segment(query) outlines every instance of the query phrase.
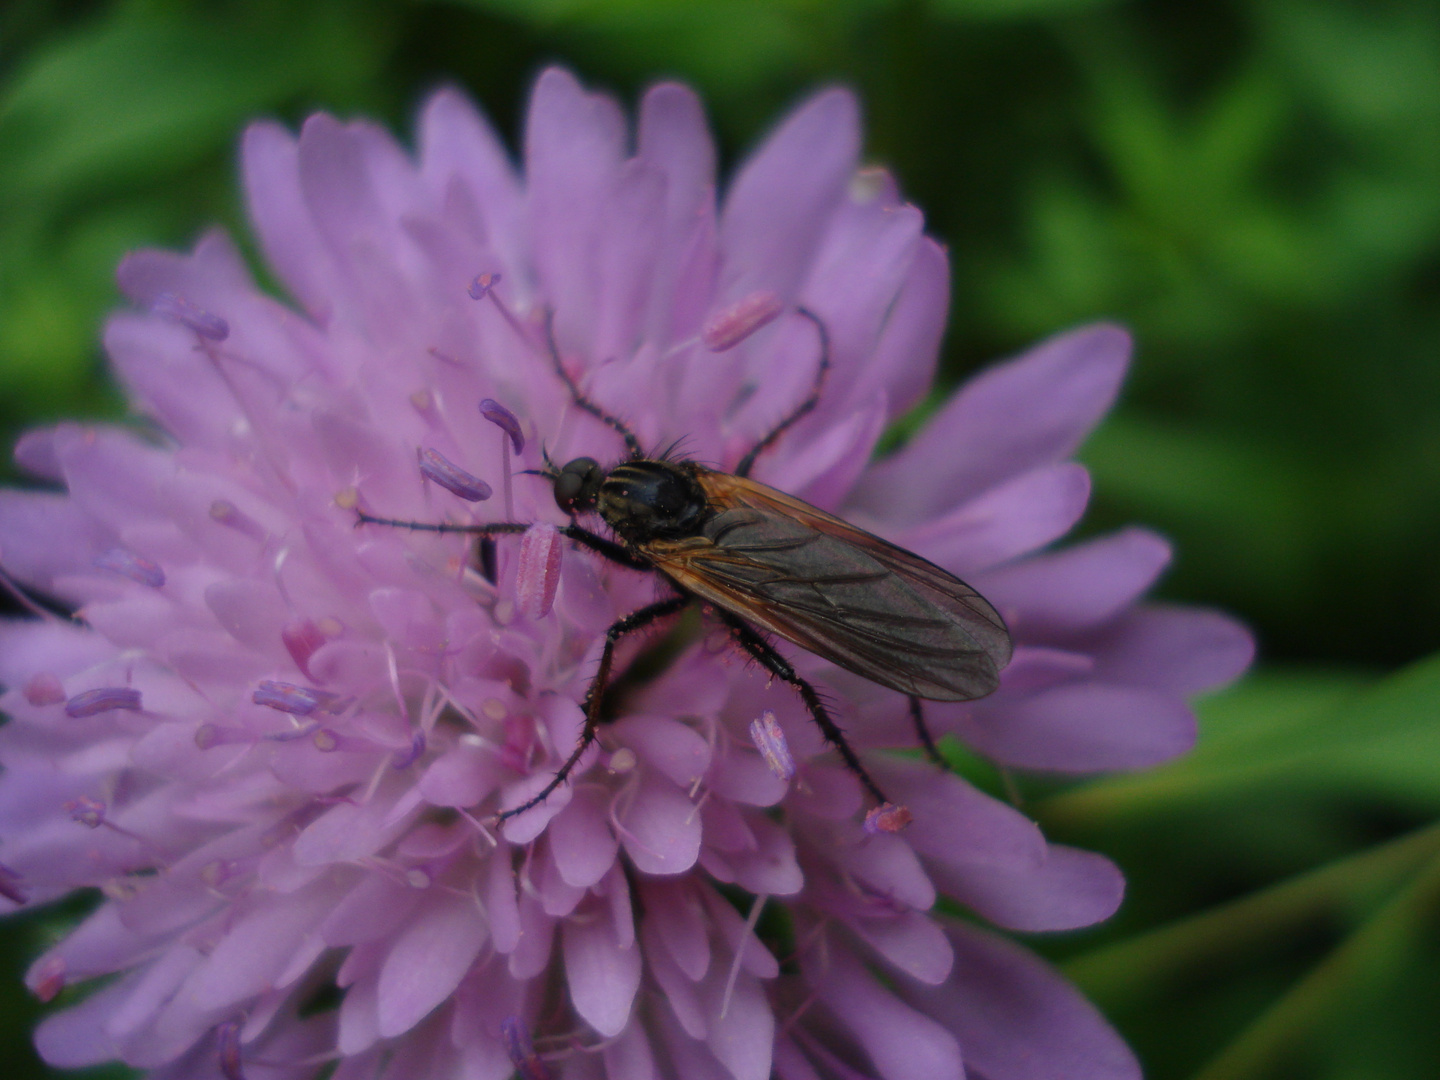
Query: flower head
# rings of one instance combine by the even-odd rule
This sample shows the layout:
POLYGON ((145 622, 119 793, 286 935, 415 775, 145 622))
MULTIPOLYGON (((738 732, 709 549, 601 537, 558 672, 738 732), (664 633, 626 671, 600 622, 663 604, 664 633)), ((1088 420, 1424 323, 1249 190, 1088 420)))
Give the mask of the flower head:
POLYGON ((207 235, 189 256, 144 251, 125 259, 119 281, 140 309, 112 318, 105 344, 147 430, 65 424, 24 438, 17 460, 56 490, 0 493, 0 557, 10 578, 74 607, 75 616, 10 621, 0 632, 6 727, 0 731, 0 905, 42 904, 84 886, 104 894, 94 914, 35 963, 29 983, 42 998, 107 975, 109 982, 40 1027, 38 1045, 60 1067, 120 1059, 160 1077, 305 1077, 336 1061, 335 1080, 387 1077, 913 1078, 1134 1077, 1134 1059, 1096 1013, 1040 962, 991 932, 931 912, 941 892, 998 926, 1032 932, 1102 920, 1119 903, 1120 875, 1103 857, 1048 844, 1022 814, 919 758, 886 752, 917 743, 906 699, 786 647, 800 673, 822 688, 868 771, 905 806, 871 809, 792 691, 741 661, 718 623, 678 632, 660 670, 621 685, 599 740, 547 801, 496 828, 494 815, 541 790, 573 748, 608 626, 670 592, 664 582, 569 545, 545 469, 549 459, 621 457, 618 435, 574 403, 546 353, 550 332, 567 373, 654 446, 730 469, 812 386, 817 361, 811 311, 829 334, 833 367, 816 406, 758 458, 756 477, 900 543, 971 581, 1002 610, 1018 645, 997 693, 978 701, 927 707, 929 724, 1009 767, 1076 773, 1145 767, 1187 749, 1194 730, 1183 696, 1229 680, 1249 662, 1249 637, 1218 614, 1136 604, 1169 557, 1165 542, 1140 528, 1050 551, 1084 509, 1087 474, 1067 458, 1114 399, 1129 341, 1110 325, 1073 331, 974 379, 898 453, 872 463, 877 438, 928 386, 947 303, 946 257, 883 173, 859 170, 856 102, 840 89, 817 94, 783 122, 716 201, 713 149, 694 95, 664 84, 644 96, 633 148, 620 109, 555 69, 538 80, 517 173, 484 120, 454 91, 429 99, 413 158, 374 126, 314 116, 298 136, 261 122, 244 139, 245 190, 264 253, 295 307, 262 294, 223 235, 207 235), (356 508, 407 520, 534 524, 475 553, 465 537, 356 525, 356 508))

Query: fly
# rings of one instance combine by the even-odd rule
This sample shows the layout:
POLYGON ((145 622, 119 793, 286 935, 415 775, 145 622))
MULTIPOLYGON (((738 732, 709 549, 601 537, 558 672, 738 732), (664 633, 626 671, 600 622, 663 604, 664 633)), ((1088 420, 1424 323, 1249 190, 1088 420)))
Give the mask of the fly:
MULTIPOLYGON (((732 473, 645 454, 636 435, 623 421, 586 397, 564 366, 547 323, 550 359, 576 406, 603 421, 624 439, 628 457, 607 470, 591 457, 579 457, 558 468, 548 461, 540 474, 551 480, 556 503, 572 520, 560 534, 625 567, 662 574, 677 594, 623 616, 607 630, 599 666, 584 698, 585 725, 578 744, 548 784, 523 804, 498 813, 502 822, 541 803, 566 780, 596 736, 617 642, 698 600, 713 607, 740 647, 769 673, 793 687, 823 734, 881 809, 891 806, 814 689, 776 649, 767 635, 776 635, 838 666, 908 696, 918 737, 932 758, 940 758, 923 720, 919 700, 966 701, 994 691, 1013 648, 1000 614, 968 584, 925 559, 748 476, 758 457, 816 405, 830 363, 828 331, 816 314, 797 308, 816 327, 821 350, 811 393, 749 450, 732 473), (587 513, 600 517, 615 540, 575 523, 587 513)), ((398 521, 359 512, 359 522, 490 537, 527 530, 526 523, 451 525, 398 521)))

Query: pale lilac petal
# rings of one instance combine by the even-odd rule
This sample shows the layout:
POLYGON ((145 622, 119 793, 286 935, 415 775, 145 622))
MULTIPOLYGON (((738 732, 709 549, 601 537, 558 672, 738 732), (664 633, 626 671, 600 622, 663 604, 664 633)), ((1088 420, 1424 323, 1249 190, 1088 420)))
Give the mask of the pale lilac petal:
POLYGON ((1112 916, 1124 895, 1124 880, 1117 867, 1102 855, 1057 845, 1049 845, 1047 861, 1034 868, 982 867, 956 867, 934 870, 937 883, 947 894, 997 925, 1025 932, 1070 930, 1092 925, 1112 916))
POLYGON ((1015 360, 997 366, 972 379, 904 449, 881 462, 863 480, 852 503, 876 517, 903 525, 927 520, 1010 477, 1067 458, 1113 402, 1130 355, 1130 335, 1114 325, 1102 324, 1059 335, 1015 360))
POLYGON ((1179 697, 1147 689, 1089 682, 1076 685, 1064 685, 1009 701, 1002 692, 972 706, 953 724, 957 733, 980 752, 1014 767, 1069 773, 1138 769, 1158 764, 1192 748, 1196 732, 1194 715, 1179 697))
POLYGON ((989 1080, 1138 1080, 1142 1074, 1134 1055, 1094 1008, 1049 967, 1019 947, 973 927, 952 922, 946 928, 956 955, 954 974, 945 986, 933 989, 916 986, 900 986, 902 996, 960 1037, 967 1063, 989 1080))
POLYGON ((1046 466, 1021 474, 967 503, 951 513, 909 530, 899 538, 902 545, 965 578, 1041 547, 1062 536, 1078 521, 1088 500, 1091 485, 1086 470, 1074 462, 1046 466))
POLYGON ((604 1037, 618 1035, 629 1019, 632 1001, 639 986, 641 971, 641 955, 639 947, 619 948, 609 928, 603 921, 589 922, 568 920, 564 923, 562 935, 566 977, 576 1011, 604 1037))
POLYGON ((378 988, 378 1029, 381 1036, 392 1037, 408 1030, 452 993, 477 957, 486 936, 484 914, 468 897, 438 895, 417 911, 394 942, 380 969, 378 988))
POLYGON ((860 147, 858 107, 853 95, 837 88, 816 95, 789 116, 739 171, 724 200, 720 237, 726 260, 722 269, 722 299, 732 302, 753 291, 768 290, 783 298, 793 296, 821 237, 826 220, 836 207, 855 168, 860 147))
POLYGON ((1080 631, 1111 619, 1149 588, 1170 561, 1171 546, 1160 537, 1144 529, 1132 528, 984 573, 971 581, 1001 612, 1012 613, 1011 630, 1029 638, 1061 635, 1080 631))
POLYGON ((867 1053, 879 1076, 887 1080, 912 1080, 918 1076, 938 1080, 962 1080, 965 1075, 959 1043, 946 1028, 912 1008, 881 986, 854 958, 839 948, 831 950, 826 964, 804 963, 806 977, 822 1001, 832 1010, 867 1053))
POLYGON ((600 793, 587 788, 579 790, 569 805, 553 819, 547 832, 556 866, 565 882, 573 886, 587 887, 600 881, 613 864, 618 848, 618 842, 608 824, 606 801, 600 793))
POLYGON ((621 842, 637 869, 650 874, 678 874, 693 866, 699 853, 702 831, 699 810, 681 790, 661 777, 644 779, 621 819, 621 842))
POLYGON ((911 911, 871 917, 857 916, 848 922, 856 934, 898 969, 928 985, 938 985, 948 977, 952 968, 953 954, 948 941, 934 920, 929 915, 911 911))
POLYGON ((1217 612, 1170 606, 1153 606, 1134 610, 1098 639, 1095 678, 1187 695, 1219 688, 1234 680, 1252 663, 1256 643, 1248 630, 1234 619, 1217 612))

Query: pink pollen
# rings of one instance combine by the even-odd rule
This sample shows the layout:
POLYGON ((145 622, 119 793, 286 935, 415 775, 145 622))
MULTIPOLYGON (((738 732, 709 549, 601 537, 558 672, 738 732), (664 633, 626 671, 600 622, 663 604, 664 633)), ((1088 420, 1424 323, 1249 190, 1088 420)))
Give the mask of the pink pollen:
POLYGON ((417 452, 422 475, 463 500, 473 502, 489 499, 494 492, 489 484, 451 462, 437 451, 427 448, 417 452))
POLYGON ((781 779, 787 781, 795 777, 796 767, 783 731, 774 713, 768 710, 750 724, 749 731, 753 742, 759 750, 771 771, 781 779))
POLYGON ((532 620, 539 620, 549 613, 552 608, 558 586, 561 565, 562 539, 557 528, 550 523, 539 523, 528 529, 521 539, 517 576, 517 594, 522 613, 532 620))
POLYGON ((70 697, 65 706, 65 711, 68 716, 76 719, 92 717, 112 710, 141 711, 141 695, 139 691, 128 687, 103 687, 82 692, 70 697))
POLYGON ((702 327, 701 338, 711 352, 722 352, 736 346, 746 338, 776 318, 784 309, 776 293, 768 291, 756 291, 747 295, 734 304, 711 317, 702 327))
POLYGON ((898 833, 913 821, 913 814, 907 807, 886 802, 870 810, 865 817, 863 827, 866 834, 875 835, 881 833, 898 833))
POLYGON ((152 561, 120 547, 115 547, 95 557, 92 564, 97 568, 116 572, 140 584, 153 588, 161 588, 165 583, 165 575, 162 569, 152 561))
POLYGON ((35 675, 25 683, 22 693, 28 703, 33 706, 40 707, 57 704, 65 700, 66 696, 63 686, 57 676, 47 671, 35 675))

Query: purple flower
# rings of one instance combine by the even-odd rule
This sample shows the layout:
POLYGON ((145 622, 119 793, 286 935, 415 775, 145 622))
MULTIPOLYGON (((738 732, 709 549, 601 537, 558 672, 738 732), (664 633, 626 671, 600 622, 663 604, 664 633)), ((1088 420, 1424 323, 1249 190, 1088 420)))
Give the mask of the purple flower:
POLYGON ((263 250, 296 306, 263 295, 226 238, 208 234, 191 255, 137 252, 118 275, 138 309, 112 318, 105 343, 133 403, 166 437, 69 424, 25 436, 17 460, 64 493, 0 492, 0 554, 11 577, 75 605, 79 618, 12 621, 0 628, 0 676, 11 721, 0 732, 0 905, 43 904, 87 884, 105 896, 95 913, 36 962, 28 981, 40 997, 105 976, 103 986, 38 1029, 40 1051, 61 1068, 120 1059, 157 1077, 308 1077, 330 1062, 336 1078, 807 1078, 1130 1078, 1136 1062, 1099 1015, 1042 963, 996 934, 931 911, 941 893, 1003 929, 1057 931, 1105 919, 1120 901, 1121 875, 1104 857, 1048 843, 1023 815, 909 753, 916 737, 904 698, 784 646, 801 673, 821 686, 874 777, 905 806, 873 811, 786 685, 769 685, 710 622, 656 677, 631 688, 565 787, 497 831, 493 816, 542 788, 577 741, 583 699, 609 624, 666 593, 660 580, 563 547, 551 528, 499 539, 481 561, 463 537, 355 524, 354 508, 416 521, 565 523, 546 480, 517 472, 581 455, 617 459, 617 434, 572 404, 543 347, 549 314, 567 372, 656 448, 683 437, 692 457, 729 468, 810 389, 817 355, 801 304, 829 330, 834 365, 817 406, 759 459, 756 477, 876 531, 965 576, 1002 609, 1018 645, 998 692, 978 702, 928 706, 929 722, 1005 766, 1076 774, 1145 767, 1185 751, 1195 734, 1185 696, 1234 678, 1252 653, 1247 633, 1219 614, 1137 603, 1169 559, 1166 542, 1140 528, 1052 550, 1084 510, 1089 481, 1070 455, 1112 402, 1129 355, 1126 333, 1106 324, 1072 331, 975 378, 898 453, 872 464, 876 439, 929 386, 948 296, 946 257, 884 174, 857 171, 860 126, 851 94, 826 90, 792 113, 716 199, 713 148, 694 94, 667 83, 644 96, 634 145, 619 107, 552 69, 534 91, 521 173, 462 96, 443 90, 426 104, 414 159, 374 126, 314 116, 297 138, 271 122, 251 127, 242 147, 247 197, 263 250), (513 514, 463 499, 515 471, 513 514), (537 437, 496 437, 497 416, 537 437))

